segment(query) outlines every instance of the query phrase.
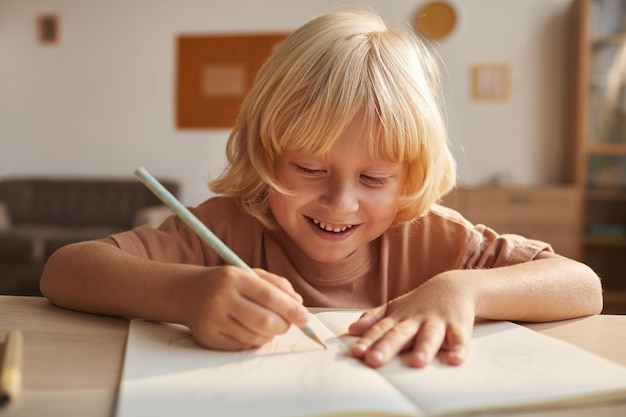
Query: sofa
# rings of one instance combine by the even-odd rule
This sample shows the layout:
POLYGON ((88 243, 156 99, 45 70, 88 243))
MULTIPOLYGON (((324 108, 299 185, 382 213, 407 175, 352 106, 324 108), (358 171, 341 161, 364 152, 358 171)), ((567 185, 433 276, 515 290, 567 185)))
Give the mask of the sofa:
MULTIPOLYGON (((21 295, 40 295, 39 281, 45 262, 54 251, 67 244, 100 238, 143 224, 157 225, 172 212, 149 190, 136 178, 55 178, 21 177, 0 179, 0 294, 21 295)), ((169 180, 160 180, 165 187, 177 197, 179 191, 179 183, 169 180)))

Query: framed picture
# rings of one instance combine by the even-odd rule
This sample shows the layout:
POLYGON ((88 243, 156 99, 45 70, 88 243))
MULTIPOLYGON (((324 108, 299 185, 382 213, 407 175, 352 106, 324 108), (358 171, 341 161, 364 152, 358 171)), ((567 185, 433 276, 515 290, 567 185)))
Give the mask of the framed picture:
POLYGON ((508 99, 510 94, 510 85, 511 83, 510 66, 504 63, 491 63, 487 64, 478 64, 473 66, 471 73, 472 96, 474 100, 498 100, 502 101, 508 99))
POLYGON ((246 34, 242 35, 180 35, 177 40, 176 119, 177 128, 228 128, 234 126, 243 99, 250 89, 259 69, 287 34, 246 34))
POLYGON ((37 17, 37 29, 38 39, 40 43, 45 44, 55 44, 59 42, 60 36, 60 21, 59 17, 55 14, 49 13, 45 13, 47 14, 42 14, 37 17))

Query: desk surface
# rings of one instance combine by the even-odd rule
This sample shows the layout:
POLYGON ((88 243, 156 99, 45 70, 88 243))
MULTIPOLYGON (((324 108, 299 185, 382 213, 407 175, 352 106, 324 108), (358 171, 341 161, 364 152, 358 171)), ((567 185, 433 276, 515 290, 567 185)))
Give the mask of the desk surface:
MULTIPOLYGON (((118 386, 122 370, 128 324, 126 319, 79 313, 55 307, 44 298, 34 297, 0 296, 0 336, 2 341, 10 329, 16 328, 22 330, 24 337, 24 366, 23 389, 19 398, 2 411, 3 416, 114 416, 118 386)), ((626 365, 626 316, 601 315, 566 321, 526 325, 541 333, 567 341, 609 359, 626 365)), ((609 416, 626 416, 626 402, 616 404, 582 410, 580 415, 609 416)), ((507 416, 572 416, 572 410, 547 410, 540 413, 507 414, 507 416)))

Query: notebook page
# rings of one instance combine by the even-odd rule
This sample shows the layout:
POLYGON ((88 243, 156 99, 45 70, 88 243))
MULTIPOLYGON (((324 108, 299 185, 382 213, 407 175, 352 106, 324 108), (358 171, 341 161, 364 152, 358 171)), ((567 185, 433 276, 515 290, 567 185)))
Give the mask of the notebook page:
POLYGON ((385 415, 418 415, 411 403, 375 371, 364 366, 356 360, 345 355, 346 346, 313 316, 310 324, 328 346, 328 350, 323 349, 293 326, 290 330, 257 350, 249 351, 227 352, 207 350, 196 344, 184 327, 136 320, 131 321, 117 409, 117 417, 148 415, 153 417, 190 416, 237 416, 248 415, 273 417, 288 416, 337 415, 381 415, 384 409, 385 415))
POLYGON ((482 410, 535 408, 551 404, 579 404, 598 396, 626 398, 626 368, 575 346, 509 322, 494 322, 476 325, 467 361, 462 366, 452 367, 436 362, 417 372, 412 372, 399 360, 379 370, 389 380, 430 415, 440 415, 482 410))
MULTIPOLYGON (((435 361, 426 368, 414 369, 408 367, 404 356, 377 370, 415 403, 428 415, 437 415, 469 413, 480 411, 535 409, 550 405, 575 406, 587 402, 619 398, 623 405, 622 411, 626 411, 626 368, 571 344, 539 333, 511 322, 486 322, 475 326, 467 360, 462 366, 452 367, 435 361)), ((346 335, 348 326, 360 317, 362 311, 349 310, 320 311, 315 315, 330 329, 349 345, 357 339, 346 335)))

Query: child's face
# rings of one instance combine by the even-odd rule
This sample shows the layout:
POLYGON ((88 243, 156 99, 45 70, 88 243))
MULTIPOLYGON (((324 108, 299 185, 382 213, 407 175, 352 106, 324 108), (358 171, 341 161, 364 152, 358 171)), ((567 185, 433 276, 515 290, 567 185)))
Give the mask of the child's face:
POLYGON ((387 162, 381 159, 372 159, 363 143, 357 118, 356 122, 352 122, 324 159, 296 152, 289 152, 278 158, 275 164, 275 173, 278 181, 293 194, 286 195, 273 191, 270 197, 270 206, 277 222, 308 256, 319 262, 334 262, 344 259, 365 244, 381 235, 394 221, 398 208, 398 198, 402 189, 406 169, 404 164, 387 162))

